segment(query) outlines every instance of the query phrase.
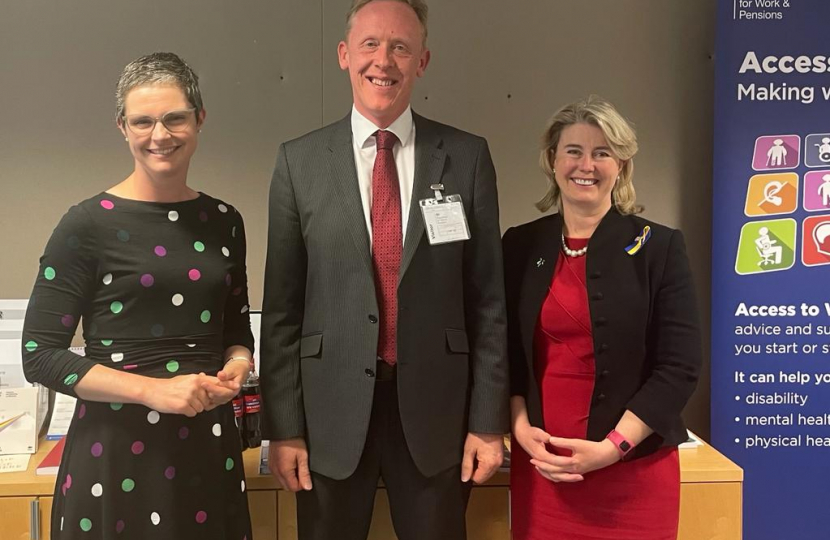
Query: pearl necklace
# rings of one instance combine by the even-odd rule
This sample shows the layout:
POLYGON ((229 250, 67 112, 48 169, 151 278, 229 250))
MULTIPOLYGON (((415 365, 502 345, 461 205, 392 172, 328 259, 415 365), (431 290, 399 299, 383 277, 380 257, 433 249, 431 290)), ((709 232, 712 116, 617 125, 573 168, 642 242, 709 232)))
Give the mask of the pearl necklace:
POLYGON ((567 246, 563 232, 561 235, 561 241, 562 247, 564 252, 567 256, 576 258, 585 255, 588 249, 587 243, 583 248, 576 250, 571 249, 567 246))

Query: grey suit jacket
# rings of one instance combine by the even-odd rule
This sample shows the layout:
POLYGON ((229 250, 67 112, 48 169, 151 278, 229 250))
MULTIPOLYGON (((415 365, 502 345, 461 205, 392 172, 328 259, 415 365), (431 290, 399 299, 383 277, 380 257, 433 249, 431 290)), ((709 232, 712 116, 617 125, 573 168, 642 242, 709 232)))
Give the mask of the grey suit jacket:
MULTIPOLYGON (((271 441, 304 436, 309 448, 311 470, 337 480, 350 476, 358 464, 366 438, 374 393, 379 325, 370 243, 363 212, 353 154, 350 115, 338 122, 281 145, 270 190, 268 243, 261 337, 261 377, 266 416, 263 436, 271 441)), ((416 115, 415 180, 398 284, 398 388, 401 419, 409 449, 419 470, 427 477, 460 463, 466 432, 503 433, 509 429, 509 387, 506 348, 506 322, 495 173, 486 140, 416 115), (426 237, 418 200, 434 196, 429 185, 443 182, 446 194, 461 194, 471 233, 469 241, 431 246, 426 237)))

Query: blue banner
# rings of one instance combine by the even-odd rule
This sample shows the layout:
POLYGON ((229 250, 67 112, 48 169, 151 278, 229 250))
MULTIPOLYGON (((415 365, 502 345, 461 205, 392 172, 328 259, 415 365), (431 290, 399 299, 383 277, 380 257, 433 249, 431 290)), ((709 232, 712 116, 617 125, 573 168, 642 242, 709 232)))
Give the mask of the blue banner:
POLYGON ((712 270, 712 438, 714 445, 744 469, 744 538, 750 540, 830 540, 830 527, 820 516, 825 515, 830 484, 830 37, 830 0, 718 0, 716 58, 712 270))

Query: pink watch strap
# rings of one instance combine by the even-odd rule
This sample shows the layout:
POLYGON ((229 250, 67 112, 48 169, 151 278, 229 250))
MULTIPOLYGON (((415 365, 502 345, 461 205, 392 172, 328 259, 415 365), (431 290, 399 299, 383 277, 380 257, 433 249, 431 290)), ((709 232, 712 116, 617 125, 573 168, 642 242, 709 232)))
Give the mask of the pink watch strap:
POLYGON ((611 430, 606 437, 606 439, 610 440, 617 448, 620 454, 621 458, 623 458, 636 446, 632 443, 621 434, 615 430, 611 430))

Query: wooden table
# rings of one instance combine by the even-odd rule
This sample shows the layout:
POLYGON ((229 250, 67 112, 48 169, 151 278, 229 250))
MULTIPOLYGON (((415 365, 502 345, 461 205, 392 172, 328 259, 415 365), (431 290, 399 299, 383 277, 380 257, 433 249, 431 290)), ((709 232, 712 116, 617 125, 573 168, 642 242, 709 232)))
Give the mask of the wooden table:
MULTIPOLYGON (((743 471, 708 444, 697 448, 680 450, 681 474, 681 506, 679 540, 740 540, 742 536, 742 491, 743 471)), ((48 539, 55 476, 37 476, 34 470, 54 443, 46 440, 32 458, 27 472, 0 474, 0 534, 3 540, 12 540, 36 538, 48 539), (39 536, 29 536, 34 532, 39 532, 39 536)), ((259 450, 251 450, 244 453, 248 494, 255 540, 296 540, 296 508, 294 495, 280 490, 274 477, 259 474, 259 450)), ((473 488, 467 518, 469 540, 510 540, 509 509, 509 472, 498 472, 487 484, 473 488)), ((376 497, 374 518, 369 540, 395 540, 385 491, 381 486, 376 497)))

